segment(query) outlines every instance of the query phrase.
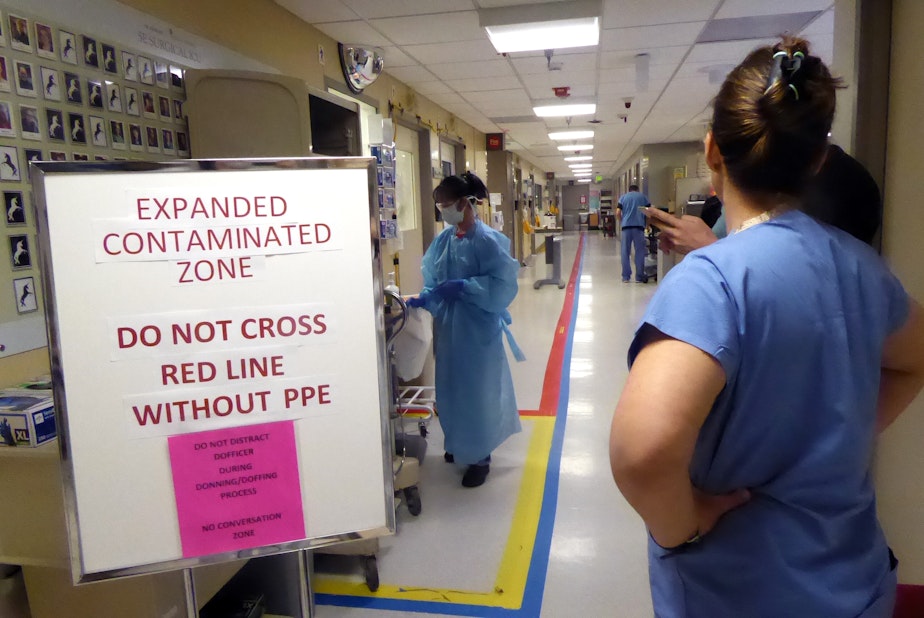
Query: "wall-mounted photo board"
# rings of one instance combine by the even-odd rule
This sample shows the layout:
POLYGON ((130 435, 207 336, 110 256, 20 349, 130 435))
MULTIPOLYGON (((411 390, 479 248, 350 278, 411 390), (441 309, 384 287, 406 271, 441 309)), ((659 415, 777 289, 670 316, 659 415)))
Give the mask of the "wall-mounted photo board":
POLYGON ((374 196, 375 162, 367 157, 175 162, 39 163, 36 168, 37 222, 65 483, 73 578, 76 583, 187 567, 316 546, 344 538, 381 535, 395 530, 379 253, 374 196))

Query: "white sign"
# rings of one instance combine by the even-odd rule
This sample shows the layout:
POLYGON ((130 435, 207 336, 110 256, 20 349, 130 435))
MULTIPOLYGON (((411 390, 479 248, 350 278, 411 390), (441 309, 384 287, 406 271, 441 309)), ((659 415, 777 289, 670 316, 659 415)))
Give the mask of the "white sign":
MULTIPOLYGON (((293 420, 305 535, 284 545, 251 547, 244 538, 238 548, 252 555, 309 546, 311 540, 365 531, 382 534, 394 526, 388 445, 381 288, 370 198, 375 161, 357 158, 213 163, 218 170, 202 171, 199 162, 128 172, 129 164, 113 163, 91 173, 70 164, 42 164, 36 191, 39 198, 44 272, 50 283, 50 319, 58 411, 66 414, 67 469, 72 497, 71 550, 75 582, 183 567, 199 563, 191 547, 220 547, 202 532, 181 539, 175 490, 177 467, 167 443, 176 436, 293 420)), ((221 482, 204 472, 191 491, 221 482)), ((249 491, 224 492, 219 500, 245 494, 249 491)))

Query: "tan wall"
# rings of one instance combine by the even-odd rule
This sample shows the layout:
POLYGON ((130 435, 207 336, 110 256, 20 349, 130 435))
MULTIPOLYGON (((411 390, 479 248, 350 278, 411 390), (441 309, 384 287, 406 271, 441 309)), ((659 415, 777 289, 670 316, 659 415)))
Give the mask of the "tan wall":
MULTIPOLYGON (((924 300, 924 254, 920 242, 924 235, 924 217, 920 215, 922 195, 921 172, 924 167, 924 128, 920 116, 920 103, 924 98, 924 82, 920 68, 924 50, 921 26, 924 22, 924 3, 919 0, 893 0, 892 43, 884 222, 883 233, 883 252, 910 293, 920 300, 924 300)), ((924 433, 924 398, 920 398, 882 437, 877 460, 877 483, 880 515, 890 542, 900 561, 899 576, 903 583, 924 584, 924 474, 924 449, 921 444, 924 433)))

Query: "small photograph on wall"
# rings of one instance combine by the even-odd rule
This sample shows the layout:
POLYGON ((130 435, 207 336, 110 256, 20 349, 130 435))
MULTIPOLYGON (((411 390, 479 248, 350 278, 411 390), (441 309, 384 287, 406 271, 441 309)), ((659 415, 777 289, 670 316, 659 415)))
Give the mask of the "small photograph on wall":
POLYGON ((164 121, 171 121, 171 113, 170 98, 163 96, 158 96, 160 119, 164 121))
POLYGON ((103 155, 94 155, 94 160, 97 161, 105 161, 109 160, 108 157, 107 157, 103 155))
POLYGON ((155 61, 154 65, 155 67, 155 77, 157 85, 162 88, 169 88, 170 84, 170 77, 167 64, 155 61))
POLYGON ((137 59, 138 63, 138 69, 139 81, 144 84, 153 85, 154 83, 154 68, 153 63, 150 58, 138 55, 137 59))
POLYGON ((3 195, 6 215, 5 219, 7 226, 24 226, 26 223, 26 218, 22 191, 3 191, 3 195))
POLYGON ((183 156, 189 156, 189 147, 187 134, 183 131, 176 131, 176 143, 178 155, 183 156))
POLYGON ((86 125, 83 115, 78 113, 68 113, 68 120, 70 135, 72 143, 79 144, 86 144, 87 140, 86 135, 86 125))
POLYGON ((160 152, 159 138, 157 128, 148 126, 146 129, 146 144, 148 152, 156 153, 160 152))
POLYGON ((61 101, 61 79, 58 70, 50 67, 41 67, 40 74, 41 72, 42 94, 46 100, 57 101, 61 101))
POLYGON ((4 34, 3 35, 5 26, 3 25, 2 14, 1 12, 0 14, 0 47, 6 47, 6 42, 4 34))
POLYGON ((183 68, 172 65, 170 67, 171 81, 171 85, 175 88, 182 90, 185 88, 184 81, 184 77, 183 68))
POLYGON ((85 65, 90 67, 99 68, 99 54, 96 40, 93 38, 82 34, 82 46, 83 60, 85 65))
POLYGON ((104 109, 102 89, 102 83, 97 80, 87 80, 87 97, 89 106, 93 108, 100 109, 104 109))
POLYGON ((62 151, 50 151, 49 155, 50 161, 66 161, 66 153, 62 151))
POLYGON ((50 140, 61 141, 65 140, 63 111, 49 108, 46 108, 46 123, 47 135, 50 140))
POLYGON ((0 136, 7 137, 16 137, 16 131, 13 125, 13 118, 11 104, 5 101, 0 101, 0 136))
POLYGON ((163 151, 165 154, 172 155, 176 154, 176 151, 174 141, 174 132, 170 129, 162 129, 161 132, 162 143, 163 147, 163 151))
POLYGON ((17 60, 15 63, 15 68, 17 89, 17 93, 21 96, 30 97, 37 97, 35 88, 33 66, 29 63, 17 60))
POLYGON ((30 140, 42 140, 41 125, 39 118, 39 113, 37 107, 26 105, 20 105, 20 126, 22 133, 22 138, 30 140))
POLYGON ((123 150, 127 149, 125 136, 124 125, 122 121, 110 120, 110 137, 113 149, 119 150, 123 150))
POLYGON ((11 92, 11 86, 6 57, 0 55, 0 91, 5 92, 11 92))
POLYGON ((19 270, 31 268, 32 262, 28 237, 25 233, 18 235, 13 235, 9 236, 9 244, 11 263, 14 270, 19 270))
POLYGON ((154 95, 152 92, 146 91, 142 91, 142 104, 144 116, 146 118, 154 119, 158 116, 155 108, 154 95))
POLYGON ((60 57, 63 62, 75 65, 78 64, 78 53, 76 39, 74 34, 63 30, 59 30, 59 43, 60 57))
POLYGON ((140 116, 140 104, 138 91, 134 88, 126 86, 124 90, 125 103, 126 113, 135 116, 140 116))
POLYGON ((64 74, 66 99, 69 103, 76 104, 82 104, 83 101, 80 80, 80 76, 74 73, 66 72, 64 74))
POLYGON ((124 78, 129 81, 137 81, 138 77, 137 68, 137 59, 135 55, 128 52, 122 51, 122 62, 124 78))
POLYGON ((117 83, 106 81, 106 87, 107 107, 110 112, 122 112, 122 102, 119 85, 117 83))
POLYGON ((37 22, 35 23, 36 41, 36 52, 39 57, 50 59, 57 59, 54 36, 51 26, 37 22))
POLYGON ((144 150, 143 141, 143 134, 141 125, 132 123, 129 123, 129 130, 130 148, 132 151, 139 152, 144 150))
POLYGON ((183 110, 183 101, 175 99, 173 101, 173 112, 174 120, 178 123, 182 124, 185 122, 183 110))
POLYGON ((38 307, 34 277, 21 277, 13 280, 14 294, 18 313, 21 314, 37 311, 38 307))
POLYGON ((106 72, 117 75, 119 73, 119 69, 115 47, 109 44, 101 43, 100 47, 102 55, 102 67, 106 72))
POLYGON ((10 14, 9 21, 11 45, 13 49, 28 52, 32 52, 29 23, 27 19, 10 14))
POLYGON ((41 150, 37 149, 30 149, 26 148, 28 149, 24 149, 27 179, 31 180, 31 169, 29 165, 30 162, 44 161, 45 159, 41 150))
POLYGON ((21 171, 19 165, 18 148, 9 146, 0 146, 0 180, 18 182, 22 180, 21 171))
POLYGON ((93 116, 89 116, 89 130, 92 137, 92 142, 94 146, 107 147, 108 143, 106 133, 105 120, 101 117, 93 116))
POLYGON ((74 161, 88 161, 89 157, 86 153, 74 152, 72 156, 74 161))

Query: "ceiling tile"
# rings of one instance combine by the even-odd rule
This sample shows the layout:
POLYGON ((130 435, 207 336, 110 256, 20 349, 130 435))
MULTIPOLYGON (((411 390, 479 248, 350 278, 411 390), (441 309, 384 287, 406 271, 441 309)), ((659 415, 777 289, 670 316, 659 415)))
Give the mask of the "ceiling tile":
POLYGON ((664 66, 675 67, 690 49, 690 45, 682 45, 658 48, 626 50, 603 52, 601 56, 600 69, 607 69, 626 67, 635 67, 636 55, 646 52, 649 56, 649 68, 664 66))
POLYGON ((331 0, 323 2, 318 2, 314 0, 276 0, 277 4, 285 8, 308 23, 317 24, 325 22, 354 20, 359 17, 356 13, 339 0, 331 0))
POLYGON ((514 88, 516 89, 492 90, 465 93, 466 100, 473 104, 489 103, 493 102, 503 104, 530 104, 530 99, 526 92, 521 88, 514 88))
POLYGON ((830 9, 822 14, 802 30, 801 34, 809 37, 816 34, 834 34, 834 9, 830 9))
POLYGON ((572 90, 572 96, 574 96, 574 88, 582 86, 588 86, 593 87, 597 81, 597 73, 594 71, 574 71, 569 73, 559 72, 550 72, 542 74, 536 74, 528 75, 523 77, 525 83, 532 89, 545 87, 546 91, 546 97, 551 98, 555 96, 552 89, 556 87, 570 86, 572 90))
POLYGON ((552 55, 551 65, 561 67, 556 71, 550 71, 549 62, 544 55, 527 57, 512 58, 511 61, 518 74, 522 75, 550 73, 551 72, 564 73, 572 71, 596 70, 597 54, 584 53, 580 54, 562 55, 556 53, 552 55))
POLYGON ((428 97, 428 99, 431 95, 440 94, 453 93, 452 89, 447 86, 444 82, 438 81, 431 82, 419 82, 414 85, 414 89, 419 93, 428 97))
MULTIPOLYGON (((367 19, 407 16, 411 16, 468 10, 473 10, 475 6, 471 0, 428 0, 424 2, 417 0, 342 0, 342 2, 367 19)), ((311 4, 327 4, 329 0, 322 2, 315 0, 311 4)))
POLYGON ((696 44, 687 58, 687 62, 707 62, 739 64, 752 51, 761 46, 774 44, 777 39, 766 39, 762 40, 736 41, 696 44))
POLYGON ((428 63, 445 63, 471 61, 480 61, 497 59, 498 55, 491 45, 480 40, 473 40, 469 41, 460 41, 445 43, 414 45, 407 45, 402 48, 405 53, 421 62, 428 63))
POLYGON ((750 40, 765 38, 774 38, 782 34, 794 34, 799 32, 818 16, 819 12, 801 12, 782 14, 733 18, 716 20, 709 22, 697 38, 697 42, 712 42, 750 40))
POLYGON ((478 77, 489 78, 504 76, 513 76, 514 72, 506 58, 501 58, 475 63, 470 62, 438 63, 431 64, 427 67, 442 79, 461 79, 478 77))
POLYGON ((398 45, 408 45, 462 41, 481 41, 480 44, 493 48, 488 41, 485 31, 480 27, 477 14, 474 10, 441 14, 437 19, 431 15, 420 15, 370 20, 370 24, 398 45))
POLYGON ((390 67, 406 66, 410 66, 418 64, 416 60, 411 58, 398 47, 394 46, 382 46, 386 73, 390 67))
POLYGON ((604 28, 622 28, 682 22, 705 21, 709 19, 721 1, 717 0, 687 0, 669 3, 633 0, 605 0, 602 24, 604 28))
POLYGON ((438 81, 438 78, 422 66, 410 66, 406 67, 395 67, 388 72, 397 79, 407 84, 412 85, 419 82, 427 82, 438 81))
POLYGON ((707 22, 689 22, 684 23, 628 28, 604 29, 601 34, 601 48, 604 52, 618 50, 640 50, 655 49, 659 47, 667 47, 693 44, 707 22))
POLYGON ((337 22, 318 24, 317 27, 322 32, 340 43, 349 43, 383 47, 392 44, 389 40, 366 23, 362 21, 347 21, 343 22, 337 22))
POLYGON ((480 78, 476 78, 455 80, 445 80, 448 85, 460 93, 473 92, 502 89, 511 89, 519 87, 519 81, 513 76, 507 77, 499 77, 488 80, 480 78))
POLYGON ((804 11, 825 10, 833 5, 833 0, 775 0, 771 2, 764 0, 725 0, 722 7, 716 15, 716 19, 732 18, 765 15, 804 12, 804 11))

